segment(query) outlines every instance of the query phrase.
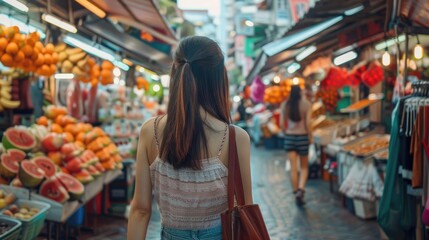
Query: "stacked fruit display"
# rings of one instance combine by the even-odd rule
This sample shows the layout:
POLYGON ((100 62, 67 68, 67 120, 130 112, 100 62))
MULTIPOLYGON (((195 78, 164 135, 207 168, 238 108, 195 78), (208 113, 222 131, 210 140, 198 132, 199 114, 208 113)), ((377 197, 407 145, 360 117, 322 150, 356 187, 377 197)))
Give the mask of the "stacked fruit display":
POLYGON ((339 95, 337 89, 335 88, 325 88, 327 89, 322 89, 316 93, 316 100, 317 102, 320 98, 321 99, 327 111, 333 112, 335 109, 337 105, 339 99, 339 95))
POLYGON ((59 68, 62 73, 73 73, 76 79, 77 79, 84 83, 91 83, 92 86, 96 86, 99 82, 104 85, 113 84, 113 73, 114 65, 110 61, 104 60, 101 64, 101 66, 97 64, 96 60, 90 56, 80 48, 69 48, 63 43, 56 46, 55 49, 59 57, 59 68))
POLYGON ((3 65, 7 67, 23 69, 26 72, 34 72, 38 75, 47 77, 53 75, 56 71, 56 65, 58 61, 58 54, 54 52, 54 46, 50 43, 45 46, 40 41, 40 37, 39 33, 35 32, 25 35, 20 33, 20 29, 16 26, 8 27, 0 26, 0 60, 3 65))
POLYGON ((45 110, 46 116, 39 118, 36 124, 30 127, 12 127, 4 132, 2 141, 3 145, 3 152, 0 157, 0 174, 3 182, 10 182, 12 186, 37 189, 41 195, 61 203, 66 201, 79 199, 84 193, 84 184, 91 182, 105 171, 122 168, 122 160, 117 148, 100 128, 88 124, 80 123, 75 119, 67 115, 66 108, 50 105, 45 110))
POLYGON ((270 104, 279 104, 285 100, 286 100, 289 95, 290 92, 293 85, 295 84, 299 85, 302 90, 305 86, 305 84, 304 79, 300 78, 297 78, 293 79, 287 79, 280 81, 279 85, 275 85, 267 88, 265 90, 264 101, 270 104))

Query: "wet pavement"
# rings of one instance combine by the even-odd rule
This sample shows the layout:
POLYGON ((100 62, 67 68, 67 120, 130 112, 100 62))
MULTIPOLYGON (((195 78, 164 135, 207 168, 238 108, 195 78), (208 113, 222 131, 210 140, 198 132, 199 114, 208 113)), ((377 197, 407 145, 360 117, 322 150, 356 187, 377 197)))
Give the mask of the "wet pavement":
MULTIPOLYGON (((344 239, 351 240, 371 240, 380 239, 378 227, 375 220, 361 220, 353 215, 341 205, 341 197, 337 194, 330 194, 328 183, 321 180, 309 180, 306 191, 306 205, 301 208, 296 206, 287 172, 285 170, 285 152, 278 150, 266 150, 262 148, 253 148, 251 153, 252 159, 252 180, 254 202, 259 204, 272 240, 305 240, 309 239, 324 240, 344 239)), ((79 239, 97 240, 102 239, 117 240, 126 238, 126 220, 118 218, 100 217, 98 232, 96 236, 83 233, 79 239)), ((160 217, 154 205, 147 239, 154 240, 160 238, 160 217)))

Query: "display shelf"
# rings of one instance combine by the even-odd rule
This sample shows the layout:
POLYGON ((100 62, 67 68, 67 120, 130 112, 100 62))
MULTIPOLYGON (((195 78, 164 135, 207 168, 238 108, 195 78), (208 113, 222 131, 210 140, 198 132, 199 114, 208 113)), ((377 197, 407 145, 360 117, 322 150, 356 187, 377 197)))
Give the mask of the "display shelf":
POLYGON ((340 110, 340 112, 345 113, 355 113, 360 111, 382 100, 384 96, 383 94, 372 94, 366 99, 361 100, 347 107, 340 110))

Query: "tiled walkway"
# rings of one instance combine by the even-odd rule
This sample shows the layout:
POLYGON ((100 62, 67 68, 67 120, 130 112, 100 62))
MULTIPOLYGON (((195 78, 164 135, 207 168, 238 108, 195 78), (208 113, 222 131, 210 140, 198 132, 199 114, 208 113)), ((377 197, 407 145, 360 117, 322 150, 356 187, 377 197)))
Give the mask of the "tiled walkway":
MULTIPOLYGON (((254 148, 252 151, 252 167, 253 189, 254 201, 260 205, 261 209, 272 239, 275 240, 292 240, 296 239, 303 240, 311 239, 324 240, 336 239, 359 240, 371 240, 379 239, 379 233, 377 225, 375 221, 365 221, 358 219, 341 206, 340 197, 329 192, 327 183, 320 180, 309 180, 306 196, 307 204, 302 208, 298 208, 295 204, 287 173, 285 171, 285 153, 282 151, 267 151, 262 148, 254 148)), ((117 240, 122 239, 126 239, 126 221, 115 218, 104 218, 99 220, 103 223, 103 230, 99 229, 100 234, 91 237, 83 235, 80 239, 96 240, 103 239, 117 240)), ((149 228, 148 239, 159 239, 160 223, 159 215, 156 211, 156 206, 153 206, 154 211, 149 228)))

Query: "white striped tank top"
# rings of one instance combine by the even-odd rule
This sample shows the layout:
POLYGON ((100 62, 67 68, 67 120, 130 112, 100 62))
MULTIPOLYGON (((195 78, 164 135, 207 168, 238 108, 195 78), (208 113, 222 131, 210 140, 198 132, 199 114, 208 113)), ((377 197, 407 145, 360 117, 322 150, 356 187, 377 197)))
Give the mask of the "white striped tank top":
MULTIPOLYGON (((151 165, 150 169, 153 193, 157 202, 161 217, 162 226, 170 228, 186 230, 195 230, 206 229, 216 227, 221 225, 220 215, 228 208, 227 203, 227 179, 228 171, 224 164, 220 161, 220 156, 226 137, 228 125, 226 125, 225 132, 217 156, 202 160, 202 170, 196 170, 189 168, 174 169, 172 165, 158 157, 151 165)), ((157 129, 157 118, 154 125, 155 133, 155 140, 159 150, 159 145, 157 129)))

